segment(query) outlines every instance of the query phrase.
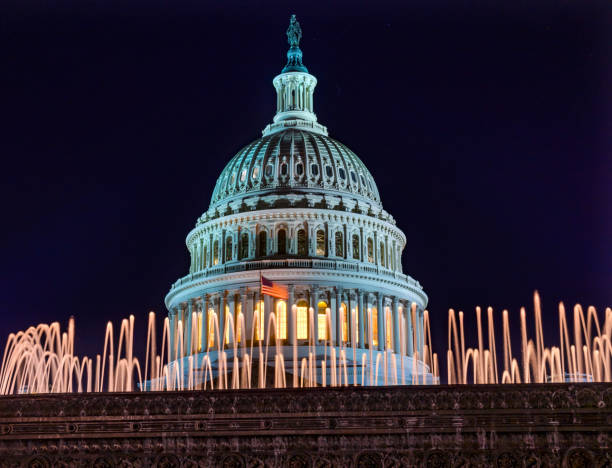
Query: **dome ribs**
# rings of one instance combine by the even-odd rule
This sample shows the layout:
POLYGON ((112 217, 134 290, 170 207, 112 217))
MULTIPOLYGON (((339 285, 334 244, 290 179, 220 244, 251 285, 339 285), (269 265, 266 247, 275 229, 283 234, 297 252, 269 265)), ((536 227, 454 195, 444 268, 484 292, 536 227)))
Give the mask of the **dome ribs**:
POLYGON ((292 207, 300 197, 311 191, 318 196, 324 196, 326 191, 333 192, 328 195, 354 197, 362 200, 359 205, 370 203, 382 208, 377 188, 370 173, 360 159, 348 148, 340 142, 325 135, 296 128, 290 128, 258 139, 243 147, 229 162, 217 180, 209 208, 210 212, 209 216, 218 216, 215 212, 220 208, 219 213, 226 213, 228 204, 232 210, 252 209, 259 204, 258 200, 263 196, 267 197, 265 203, 290 203, 292 207), (285 162, 288 166, 285 175, 281 175, 281 166, 285 162), (302 165, 302 176, 297 174, 298 163, 302 165), (289 193, 291 201, 283 200, 289 193), (339 177, 344 170, 344 178, 339 177))

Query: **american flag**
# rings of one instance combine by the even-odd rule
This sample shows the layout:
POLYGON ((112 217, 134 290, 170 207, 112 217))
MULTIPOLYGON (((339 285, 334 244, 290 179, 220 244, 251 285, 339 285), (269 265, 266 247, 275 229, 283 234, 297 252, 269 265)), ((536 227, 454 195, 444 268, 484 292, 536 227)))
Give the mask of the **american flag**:
POLYGON ((261 293, 264 294, 281 299, 288 300, 288 292, 287 287, 281 284, 276 283, 260 275, 261 289, 261 293))

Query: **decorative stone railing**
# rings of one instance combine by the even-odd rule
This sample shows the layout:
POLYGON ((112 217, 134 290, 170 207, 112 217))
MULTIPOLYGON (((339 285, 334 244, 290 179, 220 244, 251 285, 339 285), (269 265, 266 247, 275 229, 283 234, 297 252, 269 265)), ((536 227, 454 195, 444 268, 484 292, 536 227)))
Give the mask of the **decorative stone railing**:
POLYGON ((136 467, 154 466, 173 467, 417 467, 610 467, 612 463, 612 384, 524 384, 520 385, 486 385, 390 387, 359 387, 171 392, 69 394, 8 396, 0 398, 0 466, 45 467, 53 466, 136 467))
POLYGON ((405 283, 410 287, 417 290, 422 290, 420 283, 407 275, 375 265, 369 265, 361 263, 348 262, 343 260, 327 259, 265 259, 261 260, 254 260, 235 262, 214 266, 185 276, 176 281, 172 286, 171 290, 190 283, 197 280, 225 274, 246 271, 272 269, 297 268, 330 270, 345 271, 368 274, 398 280, 405 283))

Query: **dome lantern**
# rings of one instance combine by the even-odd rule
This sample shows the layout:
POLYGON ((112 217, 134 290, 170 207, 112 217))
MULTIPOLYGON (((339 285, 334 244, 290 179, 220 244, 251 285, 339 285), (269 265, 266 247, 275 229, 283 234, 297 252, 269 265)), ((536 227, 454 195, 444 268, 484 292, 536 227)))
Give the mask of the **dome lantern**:
POLYGON ((273 83, 277 93, 277 111, 272 124, 268 125, 262 132, 265 136, 287 128, 303 128, 320 134, 327 135, 327 128, 317 123, 317 118, 313 110, 313 96, 317 81, 313 75, 309 74, 307 69, 302 62, 302 52, 298 45, 302 36, 302 32, 299 23, 293 14, 287 32, 287 36, 290 47, 287 53, 288 62, 280 74, 274 78, 273 83))

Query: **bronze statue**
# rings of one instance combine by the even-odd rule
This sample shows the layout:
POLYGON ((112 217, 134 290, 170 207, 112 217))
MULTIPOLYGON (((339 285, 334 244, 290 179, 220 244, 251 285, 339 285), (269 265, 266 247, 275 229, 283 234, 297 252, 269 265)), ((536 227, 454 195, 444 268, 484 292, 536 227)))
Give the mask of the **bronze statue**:
POLYGON ((287 34, 289 45, 292 47, 298 47, 302 36, 302 33, 299 22, 297 20, 295 15, 296 14, 292 15, 290 20, 290 24, 287 30, 287 34))

